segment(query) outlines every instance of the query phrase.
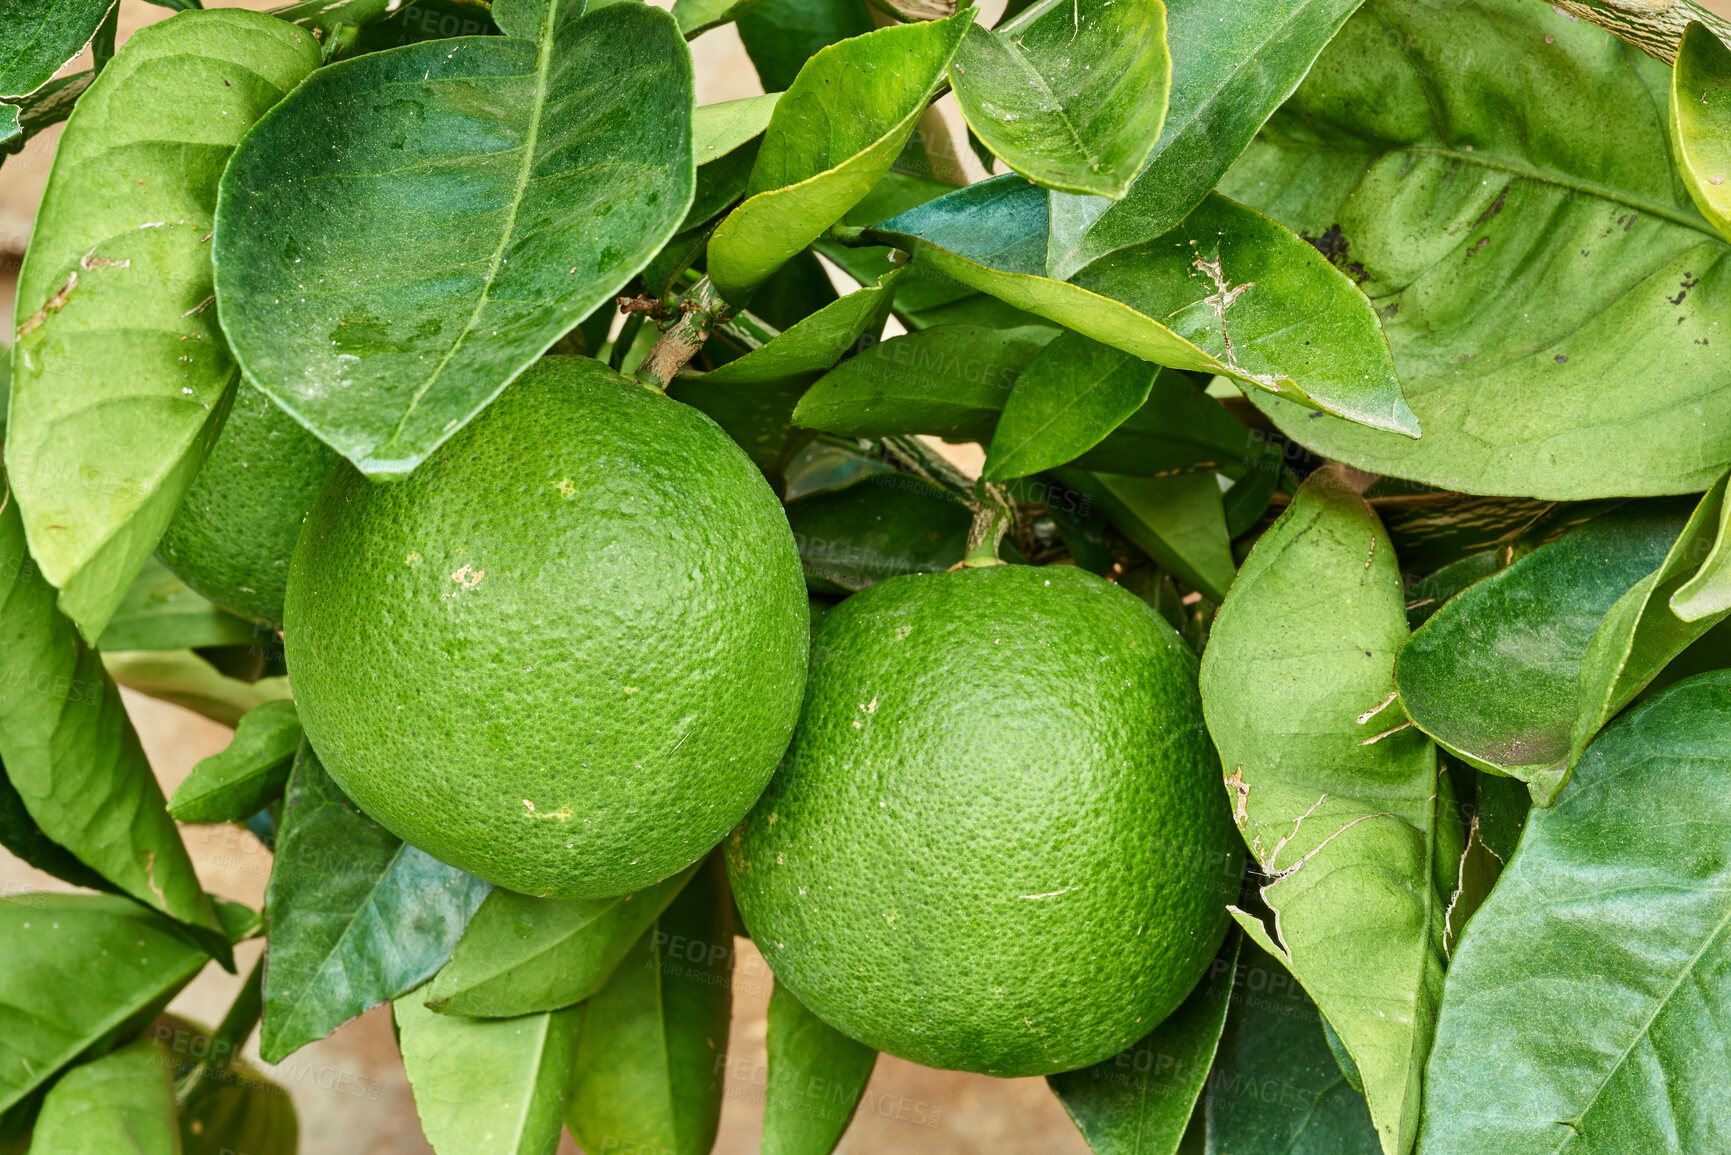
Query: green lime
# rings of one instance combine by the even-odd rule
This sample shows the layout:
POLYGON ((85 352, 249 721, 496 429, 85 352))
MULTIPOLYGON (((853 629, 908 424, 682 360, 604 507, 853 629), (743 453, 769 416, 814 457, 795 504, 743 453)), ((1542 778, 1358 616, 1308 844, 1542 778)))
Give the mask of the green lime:
POLYGON ((728 845, 729 868, 742 917, 780 982, 835 1028, 877 1049, 927 1065, 1007 1076, 1046 1074, 1087 1066, 1135 1043, 1176 1007, 1206 968, 1230 924, 1224 905, 1237 894, 1241 854, 1200 707, 1195 660, 1174 631, 1138 598, 1077 568, 1009 566, 890 578, 829 610, 816 631, 804 712, 780 772, 728 845))
POLYGON ((410 843, 450 864, 522 893, 579 899, 628 893, 675 873, 711 849, 749 808, 772 774, 797 717, 807 661, 807 601, 793 537, 773 492, 746 456, 707 417, 582 357, 543 358, 407 479, 374 484, 347 466, 336 471, 311 512, 290 569, 284 642, 304 730, 334 779, 367 814, 410 843))
POLYGON ((222 608, 273 629, 281 626, 289 562, 305 516, 339 457, 261 392, 242 380, 219 437, 158 545, 159 556, 187 585, 222 608))

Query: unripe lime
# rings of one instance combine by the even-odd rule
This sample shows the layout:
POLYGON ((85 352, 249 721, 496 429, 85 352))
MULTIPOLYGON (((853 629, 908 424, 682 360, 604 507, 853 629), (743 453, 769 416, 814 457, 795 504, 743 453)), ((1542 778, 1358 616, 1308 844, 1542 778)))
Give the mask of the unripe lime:
POLYGON ((583 357, 549 357, 538 363, 405 480, 372 484, 348 466, 338 470, 314 506, 291 566, 284 639, 305 732, 333 777, 364 811, 406 841, 455 866, 522 893, 570 898, 624 894, 675 873, 713 847, 759 796, 786 745, 798 711, 807 660, 807 600, 791 531, 771 490, 748 458, 707 417, 583 357))
POLYGON ((1053 1073, 1092 1064, 1137 1041, 1176 1007, 1203 972, 1229 925, 1224 903, 1237 894, 1240 853, 1199 702, 1195 659, 1172 629, 1143 601, 1075 567, 1001 566, 888 579, 831 609, 817 628, 805 707, 784 764, 753 812, 728 841, 730 872, 742 916, 777 977, 813 1012, 856 1040, 926 1065, 1009 1076, 1053 1073))

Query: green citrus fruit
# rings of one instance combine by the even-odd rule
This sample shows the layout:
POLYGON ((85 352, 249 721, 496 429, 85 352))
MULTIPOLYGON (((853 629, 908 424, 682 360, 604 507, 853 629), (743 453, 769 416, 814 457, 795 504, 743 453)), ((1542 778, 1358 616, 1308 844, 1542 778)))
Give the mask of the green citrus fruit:
POLYGON ((830 1025, 877 1049, 931 1066, 1008 1076, 1053 1073, 1089 1065, 1133 1044, 1175 1008, 1205 969, 1229 925, 1224 903, 1238 892, 1239 849, 1200 708, 1195 660, 1173 630, 1141 600, 1077 568, 1011 566, 891 578, 832 608, 816 630, 804 712, 780 772, 728 845, 729 868, 742 917, 780 982, 830 1025))
POLYGON ((261 392, 243 381, 217 440, 157 547, 162 560, 191 588, 224 609, 270 628, 281 627, 289 561, 304 519, 339 457, 261 392))
POLYGON ((364 811, 404 840, 451 864, 519 892, 569 898, 620 895, 665 878, 704 855, 747 811, 773 772, 797 717, 807 661, 807 602, 793 537, 773 492, 746 456, 706 417, 583 357, 544 358, 406 479, 375 484, 343 466, 318 497, 291 564, 284 639, 304 730, 332 776, 364 811))

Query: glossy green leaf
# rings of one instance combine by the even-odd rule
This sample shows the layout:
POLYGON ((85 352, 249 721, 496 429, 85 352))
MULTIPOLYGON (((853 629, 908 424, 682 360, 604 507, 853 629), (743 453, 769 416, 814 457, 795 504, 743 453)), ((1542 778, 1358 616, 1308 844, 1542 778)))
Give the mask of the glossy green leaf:
POLYGON ((959 190, 866 230, 867 239, 906 247, 938 273, 1156 364, 1225 375, 1242 384, 1412 438, 1420 431, 1402 396, 1375 311, 1348 279, 1300 238, 1256 211, 1215 194, 1205 198, 1176 228, 1096 261, 1068 282, 1044 276, 1048 213, 1046 192, 1012 174, 959 190))
POLYGON ((401 6, 393 14, 362 27, 356 37, 352 54, 379 51, 421 41, 471 35, 499 35, 499 29, 491 19, 487 7, 477 0, 416 0, 411 4, 401 6))
POLYGON ((894 269, 874 283, 826 305, 778 333, 765 325, 760 332, 766 339, 754 349, 708 373, 682 375, 668 388, 668 395, 705 412, 736 440, 766 473, 778 473, 791 443, 798 439, 792 416, 799 397, 810 383, 868 337, 880 332, 892 302, 899 271, 894 269))
MULTIPOLYGON (((5 0, 0 5, 0 101, 17 102, 46 85, 59 70, 79 55, 118 0, 5 0)), ((17 110, 0 106, 0 145, 17 131, 17 110)))
POLYGON ((598 900, 560 900, 532 897, 501 889, 492 891, 471 920, 448 963, 421 994, 428 1006, 447 1015, 499 1018, 556 1010, 586 999, 604 985, 624 956, 696 872, 696 865, 638 893, 598 900))
POLYGON ((46 835, 32 817, 10 779, 0 766, 0 846, 27 864, 74 885, 97 890, 118 890, 64 847, 46 835))
POLYGON ((1474 765, 1528 781, 1536 801, 1548 803, 1567 776, 1572 735, 1583 699, 1582 666, 1597 630, 1622 597, 1661 567, 1689 516, 1689 499, 1671 498, 1628 503, 1527 554, 1449 600, 1417 630, 1400 654, 1395 676, 1406 716, 1444 747, 1474 765))
POLYGON ((282 794, 303 734, 293 701, 266 702, 243 716, 228 747, 200 761, 176 790, 168 806, 176 821, 194 823, 243 822, 282 794))
POLYGON ((736 21, 739 35, 766 92, 788 90, 809 58, 827 45, 871 32, 875 26, 865 0, 758 0, 736 21))
POLYGON ((1235 983, 1242 936, 1233 932, 1202 978, 1182 1004, 1140 1041, 1110 1058, 1082 1070, 1048 1076, 1048 1082, 1095 1155, 1173 1155, 1178 1152, 1216 1055, 1235 983))
POLYGON ((1102 472, 1155 478, 1182 472, 1218 472, 1235 479, 1259 472, 1278 478, 1279 453, 1182 372, 1167 369, 1155 374, 1148 400, 1098 444, 1075 459, 1078 466, 1102 472))
POLYGON ((0 679, 0 761, 33 820, 45 835, 133 898, 203 931, 205 944, 232 966, 216 916, 201 885, 113 681, 105 673, 100 655, 85 645, 70 622, 56 609, 56 593, 30 559, 17 503, 8 501, 0 511, 0 651, 6 655, 6 676, 0 679))
POLYGON ((1682 621, 1692 621, 1731 610, 1731 502, 1721 502, 1714 539, 1694 574, 1670 595, 1670 608, 1682 621))
POLYGON ((1669 124, 1673 154, 1685 187, 1703 216, 1731 240, 1731 189, 1724 186, 1731 173, 1731 50, 1701 22, 1690 22, 1678 46, 1670 88, 1669 124))
POLYGON ((404 1065, 414 1096, 417 1115, 430 1145, 441 1155, 469 1155, 481 1152, 502 1155, 553 1155, 559 1145, 563 1107, 578 1044, 579 1008, 506 1019, 483 1020, 436 1013, 424 1006, 424 991, 414 991, 395 1000, 394 1011, 404 1065))
POLYGON ((252 623, 218 608, 191 589, 156 558, 147 559, 97 641, 102 650, 165 650, 254 643, 262 640, 260 631, 252 623))
POLYGON ((1071 461, 1095 446, 1147 402, 1159 367, 1070 331, 1050 342, 1016 379, 991 440, 982 476, 991 482, 1025 476, 1071 461))
POLYGON ((724 298, 741 305, 768 276, 861 201, 891 166, 940 82, 974 14, 967 10, 945 21, 886 27, 817 51, 777 104, 747 186, 748 198, 723 221, 708 244, 708 273, 724 298))
POLYGON ((727 156, 762 134, 768 127, 781 93, 773 92, 768 94, 698 106, 693 118, 693 149, 696 165, 702 166, 727 156))
POLYGON ((31 1150, 47 1155, 182 1155, 169 1056, 163 1045, 145 1037, 100 1058, 71 1069, 47 1094, 35 1126, 31 1150))
POLYGON ((303 744, 288 785, 287 800, 266 895, 265 914, 270 927, 269 965, 266 971, 260 1053, 266 1062, 276 1062, 306 1043, 323 1037, 352 1017, 421 985, 443 965, 490 886, 407 845, 363 815, 332 781, 309 746, 303 744))
POLYGON ((0 1111, 11 1106, 79 1055, 103 1048, 143 1027, 210 959, 206 952, 193 945, 174 924, 126 897, 22 892, 0 898, 0 1111))
POLYGON ((1404 391, 1426 434, 1416 444, 1299 410, 1276 399, 1255 398, 1286 434, 1327 457, 1447 489, 1557 499, 1700 492, 1731 464, 1731 347, 1718 336, 1731 269, 1725 241, 1700 215, 1675 171, 1665 125, 1670 75, 1654 59, 1598 28, 1532 0, 1468 0, 1447 6, 1370 0, 1323 54, 1304 84, 1219 186, 1307 235, 1355 278, 1381 313, 1404 391), (1592 92, 1591 100, 1558 99, 1563 92, 1592 92))
POLYGON ((424 42, 360 57, 321 70, 250 132, 224 176, 215 239, 216 282, 222 325, 250 381, 368 474, 404 474, 466 423, 530 363, 638 272, 678 227, 691 200, 693 79, 690 54, 668 14, 644 4, 615 4, 584 16, 576 0, 500 0, 493 15, 507 35, 424 42))
POLYGON ((1185 473, 1160 477, 1132 477, 1067 468, 1054 471, 1056 476, 1073 490, 1088 494, 1123 535, 1181 581, 1218 603, 1224 598, 1236 575, 1220 487, 1213 472, 1185 473))
POLYGON ((268 702, 291 699, 292 693, 287 676, 266 677, 250 683, 222 674, 210 662, 191 650, 169 651, 134 651, 104 652, 100 663, 119 685, 180 706, 228 726, 236 726, 247 713, 268 702))
POLYGON ((1068 192, 1122 198, 1161 136, 1173 66, 1167 47, 1166 6, 1159 0, 1044 0, 993 31, 972 25, 951 66, 951 82, 969 128, 1009 167, 1039 185, 1068 192))
POLYGON ((1718 671, 1681 682, 1614 721, 1589 748, 1554 808, 1532 811, 1517 852, 1465 936, 1453 962, 1427 1077, 1423 1150, 1429 1155, 1457 1153, 1700 1152, 1723 1150, 1731 1140, 1731 1095, 1723 1078, 1724 1008, 1731 995, 1731 953, 1725 928, 1731 924, 1731 761, 1731 673, 1718 671))
POLYGON ((790 459, 786 472, 786 502, 814 494, 841 490, 866 477, 896 472, 895 466, 877 453, 871 452, 856 439, 818 437, 804 446, 790 459))
POLYGON ((181 1111, 181 1136, 184 1155, 299 1155, 299 1124, 294 1104, 286 1088, 262 1076, 248 1064, 235 1060, 224 1074, 232 1078, 181 1111))
POLYGON ((642 1149, 674 1155, 705 1155, 715 1141, 724 1085, 718 1066, 726 1051, 731 1003, 732 905, 720 859, 712 855, 648 933, 629 951, 606 986, 585 1003, 581 1036, 565 1119, 580 1145, 592 1151, 642 1149))
POLYGON ((1353 1089, 1331 1051, 1324 1021, 1312 1001, 1276 960, 1253 943, 1246 943, 1241 952, 1236 985, 1206 1093, 1206 1155, 1261 1155, 1266 1152, 1288 1155, 1377 1155, 1382 1149, 1362 1094, 1353 1089))
POLYGON ((971 511, 943 488, 909 473, 875 473, 844 489, 821 492, 789 501, 786 508, 809 588, 825 592, 854 592, 896 575, 946 571, 962 560, 972 519, 971 511))
POLYGON ((1419 1126, 1420 1074, 1430 1047, 1441 989, 1444 901, 1432 879, 1437 762, 1432 743, 1392 711, 1394 655, 1406 638, 1404 597, 1398 565, 1376 515, 1358 492, 1363 480, 1331 466, 1311 475, 1280 519, 1257 541, 1215 621, 1200 672, 1205 715, 1226 769, 1236 822, 1267 881, 1260 894, 1274 915, 1271 927, 1235 907, 1232 912, 1255 942, 1281 959, 1316 1001, 1362 1071, 1370 1109, 1385 1155, 1406 1153, 1419 1126))
POLYGON ((838 1032, 804 1007, 783 984, 774 984, 767 1014, 767 1063, 761 1155, 830 1155, 845 1132, 874 1070, 878 1052, 838 1032))
POLYGON ((87 638, 96 639, 153 549, 219 430, 235 374, 211 306, 210 238, 218 180, 233 149, 252 123, 318 65, 318 46, 310 35, 278 20, 245 11, 189 12, 139 31, 82 96, 60 143, 18 282, 11 399, 5 450, 14 496, 23 508, 33 554, 87 638))
POLYGON ((1176 0, 1168 6, 1167 22, 1172 64, 1171 92, 1163 128, 1151 157, 1122 200, 1052 193, 1046 273, 1057 279, 1069 278, 1094 260, 1172 229, 1203 199, 1274 111, 1294 91, 1319 53, 1362 0, 1176 0))

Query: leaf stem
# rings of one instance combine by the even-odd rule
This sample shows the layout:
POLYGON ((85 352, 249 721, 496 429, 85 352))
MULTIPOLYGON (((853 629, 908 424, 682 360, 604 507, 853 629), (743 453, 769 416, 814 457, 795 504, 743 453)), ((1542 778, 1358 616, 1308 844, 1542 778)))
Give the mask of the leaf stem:
POLYGON ((706 275, 682 297, 678 305, 679 316, 663 333, 636 371, 636 380, 662 393, 686 364, 703 348, 714 325, 726 319, 731 310, 706 275))
POLYGON ((958 568, 980 568, 1005 564, 998 556, 999 544, 1014 521, 1014 510, 1007 491, 1003 486, 982 480, 974 487, 978 502, 968 536, 966 553, 958 568))

